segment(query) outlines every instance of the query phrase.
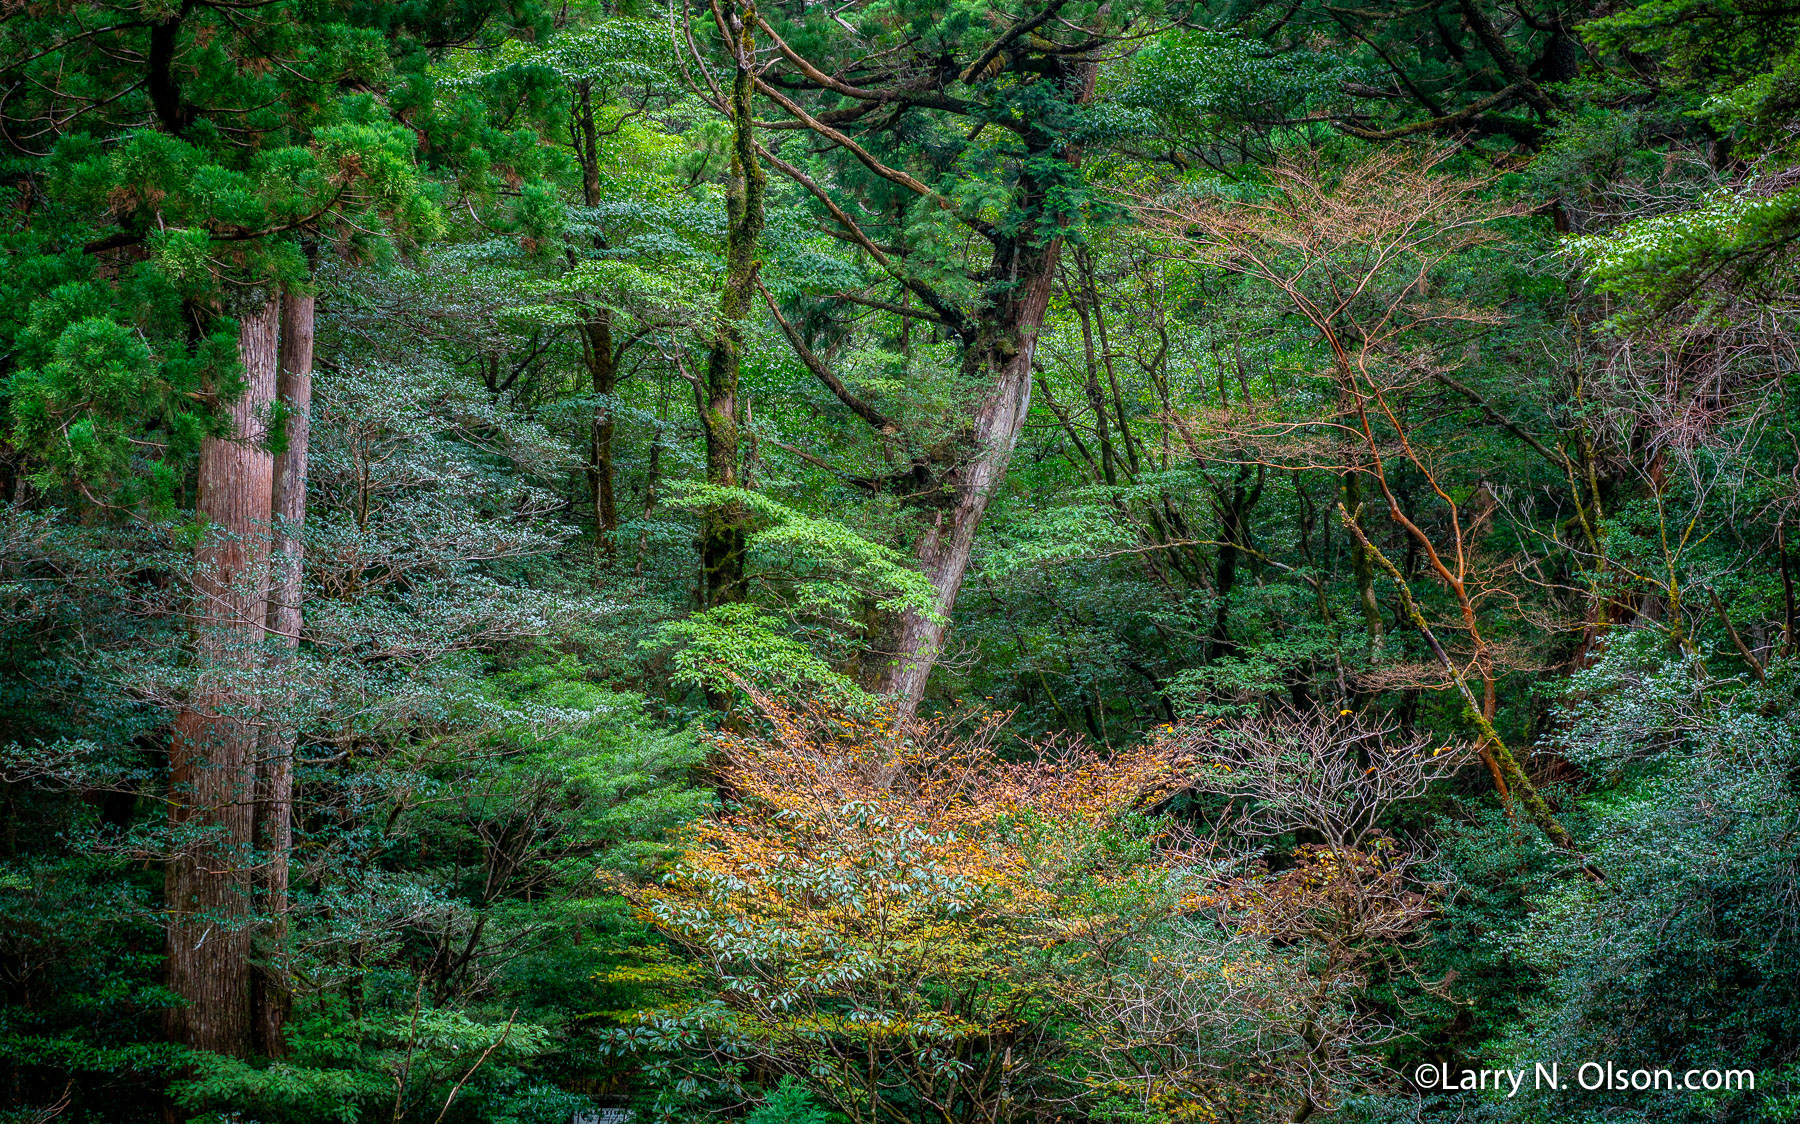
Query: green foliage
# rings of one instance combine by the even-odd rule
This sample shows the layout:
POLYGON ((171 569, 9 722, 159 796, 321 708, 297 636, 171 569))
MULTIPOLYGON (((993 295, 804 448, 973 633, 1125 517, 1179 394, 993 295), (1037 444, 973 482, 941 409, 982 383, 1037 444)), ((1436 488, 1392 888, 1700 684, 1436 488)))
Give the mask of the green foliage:
POLYGON ((1188 30, 1163 33, 1109 75, 1106 96, 1088 111, 1084 132, 1114 143, 1174 143, 1214 165, 1268 156, 1268 132, 1330 100, 1338 86, 1364 77, 1355 62, 1301 51, 1271 52, 1267 47, 1239 35, 1207 30, 1188 30))
POLYGON ((1659 1103, 1616 1093, 1540 1093, 1517 1110, 1526 1117, 1575 1111, 1630 1113, 1635 1120, 1780 1119, 1793 1082, 1787 1055, 1799 993, 1792 902, 1769 895, 1798 858, 1793 828, 1800 816, 1790 780, 1799 754, 1788 687, 1739 694, 1697 688, 1693 665, 1679 660, 1660 668, 1620 653, 1585 678, 1590 690, 1604 684, 1626 704, 1610 715, 1591 694, 1570 732, 1572 742, 1610 761, 1633 760, 1629 780, 1587 799, 1594 864, 1608 874, 1604 885, 1581 878, 1550 883, 1535 891, 1508 944, 1538 983, 1515 1024, 1490 1046, 1497 1056, 1589 1058, 1608 1051, 1674 1068, 1756 1069, 1758 1089, 1675 1097, 1659 1103))
MULTIPOLYGON (((40 370, 23 370, 8 379, 7 396, 14 443, 46 449, 44 466, 34 481, 39 487, 52 488, 64 479, 84 481, 110 494, 121 494, 137 463, 129 435, 140 418, 157 415, 163 404, 144 392, 153 385, 151 352, 139 337, 111 320, 94 317, 75 322, 58 335, 49 362, 40 370)), ((198 427, 190 414, 172 419, 170 438, 190 456, 197 444, 198 427)), ((158 462, 148 490, 165 503, 174 487, 166 468, 158 462)))
POLYGON ((791 613, 841 621, 861 603, 873 599, 877 608, 895 612, 907 609, 929 615, 936 612, 937 590, 896 550, 864 538, 838 522, 801 512, 759 492, 686 481, 673 499, 678 504, 698 509, 710 505, 741 504, 759 520, 749 535, 753 553, 773 571, 778 564, 786 573, 771 573, 759 580, 772 582, 784 578, 797 590, 787 595, 791 613))
POLYGON ((227 1105, 271 1121, 332 1121, 350 1124, 386 1115, 397 1106, 406 1117, 446 1109, 442 1118, 527 1122, 556 1120, 580 1101, 531 1084, 516 1067, 549 1048, 549 1031, 542 1026, 477 1022, 455 1012, 395 1010, 372 1019, 356 1017, 347 1007, 325 1011, 294 1029, 292 1058, 259 1066, 215 1055, 202 1060, 195 1075, 175 1084, 175 1099, 198 1120, 229 1119, 228 1114, 208 1115, 206 1108, 227 1105), (475 1074, 474 1061, 486 1056, 480 1081, 457 1089, 458 1080, 475 1074))
MULTIPOLYGON (((1714 190, 1691 209, 1640 219, 1601 236, 1571 239, 1567 251, 1585 262, 1587 278, 1601 288, 1626 298, 1637 315, 1665 315, 1673 306, 1693 299, 1695 317, 1706 320, 1721 301, 1736 293, 1778 291, 1794 283, 1795 244, 1800 244, 1800 187, 1765 196, 1753 181, 1744 191, 1714 190), (1730 287, 1723 292, 1712 288, 1722 279, 1730 287)), ((1633 312, 1625 313, 1620 323, 1631 324, 1633 312)))
POLYGON ((783 621, 749 604, 730 604, 699 612, 664 626, 658 639, 646 644, 674 644, 679 647, 672 664, 677 681, 726 693, 743 681, 765 689, 809 691, 855 703, 871 704, 874 700, 850 679, 815 655, 803 642, 786 633, 783 621))
POLYGON ((745 1118, 746 1124, 835 1124, 833 1116, 817 1106, 802 1084, 791 1077, 784 1077, 774 1090, 745 1118))
MULTIPOLYGON (((1800 1113, 1795 571, 1798 20, 1781 4, 1636 0, 1593 14, 1540 1, 1352 9, 1326 3, 764 3, 754 111, 771 178, 737 400, 737 488, 713 484, 697 399, 721 292, 731 131, 708 85, 731 68, 712 10, 577 1, 12 4, 0 26, 0 505, 0 1080, 6 1121, 567 1121, 604 1103, 653 1119, 808 1124, 884 1121, 1777 1121, 1800 1113), (206 829, 169 822, 175 719, 207 690, 195 457, 243 386, 238 319, 274 285, 319 296, 298 648, 269 643, 228 685, 265 749, 295 738, 299 783, 283 923, 253 915, 255 964, 294 995, 283 1056, 222 1057, 166 1042, 164 863, 206 829), (1323 847, 1282 783, 1383 776, 1384 759, 1343 738, 1327 767, 1226 768, 1131 801, 1106 788, 1184 737, 1232 744, 1290 706, 1349 726, 1373 716, 1435 748, 1482 708, 1574 843, 1559 849, 1474 762, 1374 817, 1367 852, 1323 847), (1599 1060, 1757 1069, 1755 1093, 1420 1095, 1404 1079, 1421 1061, 1475 1067, 1599 1060), (896 724, 877 688, 903 612, 949 626, 917 722, 896 724), (740 511, 750 532, 745 600, 708 608, 693 546, 702 511, 740 511), (1016 438, 976 439, 1002 376, 1031 381, 1016 438), (940 589, 922 572, 975 498, 969 569, 940 589), (788 771, 746 768, 746 749, 796 735, 788 771), (1424 225, 1389 221, 1443 192, 1424 225)), ((258 449, 288 451, 297 416, 278 404, 258 449)), ((265 834, 241 858, 257 871, 278 860, 265 834)))

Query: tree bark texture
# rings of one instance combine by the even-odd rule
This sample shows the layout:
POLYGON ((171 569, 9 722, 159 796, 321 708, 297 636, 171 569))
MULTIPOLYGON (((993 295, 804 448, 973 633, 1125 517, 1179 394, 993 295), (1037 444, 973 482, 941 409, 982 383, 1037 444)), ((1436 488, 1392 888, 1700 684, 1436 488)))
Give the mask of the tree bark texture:
MULTIPOLYGON (((615 548, 610 535, 618 529, 613 448, 616 427, 608 397, 617 389, 619 356, 613 341, 613 312, 590 299, 582 330, 584 356, 589 372, 592 392, 597 400, 590 419, 590 455, 588 468, 589 502, 595 526, 595 557, 611 556, 615 548)), ((598 137, 592 101, 591 82, 583 82, 577 86, 577 153, 582 172, 584 205, 592 209, 600 204, 598 137)), ((595 250, 604 249, 605 239, 597 230, 592 240, 595 250)))
MULTIPOLYGON (((727 185, 727 269, 699 403, 706 443, 708 484, 733 488, 741 484, 738 418, 738 385, 744 345, 743 323, 756 290, 757 250, 763 226, 766 176, 757 159, 753 126, 754 40, 749 22, 732 15, 730 30, 736 62, 730 102, 733 131, 731 170, 727 185)), ((709 504, 701 513, 700 549, 703 575, 702 594, 705 607, 742 601, 746 597, 745 568, 747 512, 738 504, 709 504)))
POLYGON ((275 462, 264 442, 264 429, 276 391, 279 297, 272 293, 265 302, 242 315, 238 345, 246 385, 228 410, 229 433, 203 440, 199 456, 197 508, 207 531, 196 552, 195 680, 189 700, 176 719, 171 746, 171 824, 177 848, 165 871, 168 987, 186 1002, 166 1013, 172 1040, 232 1056, 248 1054, 252 1041, 250 948, 253 922, 254 810, 258 787, 257 681, 266 626, 270 520, 275 462))
MULTIPOLYGON (((1049 206, 1054 179, 1039 179, 1032 166, 1060 164, 1072 172, 1081 163, 1081 150, 1056 133, 1033 129, 1024 138, 1029 149, 1017 208, 1030 219, 987 235, 994 249, 972 338, 965 337, 963 376, 988 384, 981 403, 958 444, 962 457, 937 477, 942 498, 914 546, 918 563, 937 591, 932 615, 905 610, 893 630, 893 657, 879 678, 876 688, 894 698, 897 718, 905 722, 917 713, 932 669, 941 654, 952 610, 966 576, 978 526, 1003 480, 1030 406, 1032 357, 1056 277, 1063 239, 1049 206)), ((1063 72, 1060 79, 1076 104, 1092 101, 1098 66, 1086 61, 1063 72)))
POLYGON ((1059 236, 1036 248, 1020 243, 1012 274, 1015 281, 976 347, 970 349, 964 370, 975 377, 989 372, 990 386, 963 440, 968 456, 939 479, 947 502, 933 512, 915 547, 916 558, 937 592, 933 617, 909 609, 900 616, 894 636, 894 657, 877 684, 879 691, 894 696, 897 716, 908 721, 918 712, 932 668, 942 651, 951 612, 965 579, 979 522, 1002 482, 1030 406, 1032 354, 1051 294, 1061 242, 1059 236))
POLYGON ((287 292, 283 298, 276 393, 284 412, 285 446, 275 459, 272 495, 272 541, 268 625, 273 642, 269 652, 273 685, 281 698, 263 733, 255 839, 262 857, 261 910, 268 919, 262 967, 252 979, 256 1051, 275 1058, 286 1054, 284 1028, 290 1007, 290 994, 278 955, 286 936, 289 858, 292 847, 292 813, 297 732, 290 712, 296 700, 291 666, 300 641, 303 618, 304 549, 301 533, 305 522, 316 297, 310 293, 287 292))
MULTIPOLYGON (((1367 632, 1367 648, 1372 653, 1380 652, 1384 646, 1384 619, 1374 589, 1374 566, 1360 538, 1352 537, 1349 548, 1352 571, 1367 632)), ((1345 508, 1354 513, 1361 507, 1361 479, 1357 469, 1348 469, 1341 475, 1342 501, 1345 508)))

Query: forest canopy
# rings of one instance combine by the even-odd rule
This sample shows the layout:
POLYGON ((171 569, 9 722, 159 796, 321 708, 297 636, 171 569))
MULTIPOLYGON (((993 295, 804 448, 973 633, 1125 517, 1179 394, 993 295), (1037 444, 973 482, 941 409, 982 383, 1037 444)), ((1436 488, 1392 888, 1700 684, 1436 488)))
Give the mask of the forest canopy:
POLYGON ((1800 8, 1775 0, 1436 0, 1349 8, 1326 0, 616 0, 57 0, 0 6, 0 1122, 977 1124, 1775 1122, 1800 1116, 1800 524, 1800 142, 1800 8))

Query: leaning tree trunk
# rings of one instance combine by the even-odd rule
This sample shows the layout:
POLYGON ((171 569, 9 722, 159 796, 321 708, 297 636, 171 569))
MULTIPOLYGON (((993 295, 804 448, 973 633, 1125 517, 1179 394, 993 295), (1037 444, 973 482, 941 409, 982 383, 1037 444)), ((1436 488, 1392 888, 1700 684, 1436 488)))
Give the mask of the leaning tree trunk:
MULTIPOLYGON (((963 438, 961 459, 937 479, 946 498, 916 542, 915 557, 937 592, 931 616, 907 609, 895 626, 893 658, 878 679, 876 688, 894 698, 897 718, 909 722, 918 711, 932 670, 943 649, 951 613, 967 573, 977 528, 1002 483, 1030 406, 1032 356, 1055 281, 1063 240, 1049 203, 1059 175, 1042 178, 1033 168, 1038 161, 1064 163, 1071 172, 1081 165, 1082 149, 1062 135, 1036 129, 1028 134, 1021 210, 1036 216, 1001 235, 989 234, 995 253, 988 270, 978 332, 963 356, 963 375, 987 381, 988 388, 963 438)), ((1089 61, 1063 70, 1059 80, 1074 103, 1087 104, 1094 96, 1098 67, 1089 61)))
POLYGON ((877 689, 894 698, 897 716, 904 721, 916 715, 932 669, 942 651, 949 619, 967 572, 976 532, 987 508, 1002 483, 1030 404, 1032 354, 1046 313, 1062 241, 1056 237, 1034 248, 1022 240, 1013 247, 1014 266, 990 329, 965 357, 965 373, 977 378, 987 374, 990 387, 963 438, 964 458, 939 479, 948 502, 936 511, 916 543, 917 560, 937 592, 931 617, 910 609, 901 615, 894 633, 894 657, 877 681, 877 689))
MULTIPOLYGON (((737 397, 744 342, 743 324, 755 292, 758 244, 764 224, 764 195, 766 176, 757 159, 753 126, 754 42, 749 23, 733 15, 731 28, 736 65, 730 105, 733 134, 731 169, 726 191, 727 219, 726 274, 699 404, 706 443, 708 484, 735 488, 741 484, 737 397)), ((702 596, 705 607, 743 601, 747 593, 744 570, 747 545, 747 514, 740 503, 709 504, 701 513, 700 548, 703 575, 702 596)))
POLYGON ((175 851, 165 871, 168 987, 186 1003, 167 1012, 168 1031, 174 1041, 223 1054, 246 1055, 252 1044, 251 963, 254 810, 257 793, 257 683, 266 620, 268 538, 273 486, 273 457, 264 444, 262 430, 276 390, 279 297, 275 293, 241 319, 239 346, 245 390, 229 408, 229 434, 202 441, 198 472, 198 512, 208 532, 196 552, 195 679, 188 702, 176 719, 171 747, 170 821, 175 851))
POLYGON ((306 513, 315 311, 315 295, 288 291, 282 307, 277 396, 285 412, 285 445, 275 460, 272 503, 273 549, 267 626, 275 642, 270 654, 272 678, 281 703, 263 731, 259 770, 261 781, 255 823, 257 846, 262 855, 261 912, 268 918, 262 955, 264 963, 253 979, 256 1050, 274 1058, 286 1053, 284 1030, 291 1002, 282 956, 287 930, 289 857, 291 852, 294 763, 298 734, 292 709, 298 697, 292 678, 302 625, 304 555, 301 535, 306 513))

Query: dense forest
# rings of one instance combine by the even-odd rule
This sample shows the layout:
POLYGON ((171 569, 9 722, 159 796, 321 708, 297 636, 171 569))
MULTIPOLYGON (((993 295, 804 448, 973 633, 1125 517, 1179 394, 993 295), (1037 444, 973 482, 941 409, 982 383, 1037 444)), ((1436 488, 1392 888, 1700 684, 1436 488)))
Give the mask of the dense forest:
POLYGON ((589 0, 5 0, 0 29, 0 1121, 951 1124, 1770 1122, 1800 1119, 1800 406, 1800 6, 1785 0, 589 0))

